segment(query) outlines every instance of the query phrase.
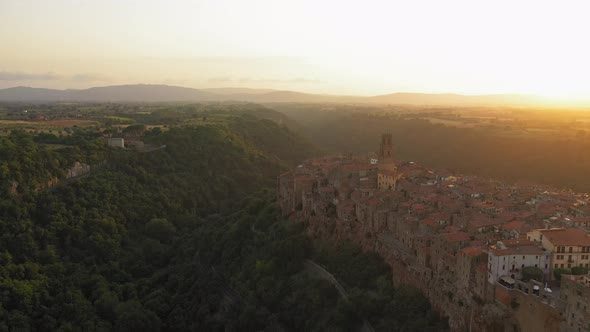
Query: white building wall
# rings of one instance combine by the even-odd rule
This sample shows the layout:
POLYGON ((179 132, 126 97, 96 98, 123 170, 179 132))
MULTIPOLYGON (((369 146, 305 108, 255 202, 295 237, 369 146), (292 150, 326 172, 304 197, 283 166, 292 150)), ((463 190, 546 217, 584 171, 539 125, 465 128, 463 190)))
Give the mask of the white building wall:
POLYGON ((522 277, 521 273, 523 267, 531 266, 540 268, 547 276, 550 273, 551 263, 550 253, 548 252, 541 254, 514 254, 495 256, 491 250, 488 256, 488 281, 493 284, 502 276, 510 276, 514 275, 517 279, 522 277))

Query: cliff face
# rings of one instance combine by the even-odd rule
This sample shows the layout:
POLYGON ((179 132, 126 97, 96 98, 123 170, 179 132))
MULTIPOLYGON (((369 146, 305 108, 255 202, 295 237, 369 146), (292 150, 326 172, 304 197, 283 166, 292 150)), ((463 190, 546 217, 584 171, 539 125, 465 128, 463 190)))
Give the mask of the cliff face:
MULTIPOLYGON (((378 165, 369 165, 349 157, 337 156, 309 161, 295 169, 279 176, 277 185, 278 201, 283 214, 293 221, 304 223, 310 236, 335 241, 350 240, 364 249, 377 252, 389 263, 393 272, 393 282, 397 286, 411 285, 421 290, 441 315, 448 317, 452 331, 539 331, 536 327, 539 320, 526 319, 526 315, 510 306, 511 301, 518 295, 508 294, 508 304, 496 300, 494 291, 495 285, 488 282, 486 244, 485 238, 469 233, 464 223, 471 210, 465 208, 472 196, 457 196, 440 185, 441 180, 432 172, 420 169, 414 165, 400 165, 395 169, 399 174, 394 190, 379 190, 378 175, 384 172, 378 165)), ((551 322, 542 331, 559 331, 559 315, 555 318, 555 310, 540 304, 535 304, 551 322)), ((518 301, 532 305, 536 299, 525 298, 518 301)), ((499 235, 493 232, 489 236, 494 237, 499 235)))
POLYGON ((483 306, 467 296, 460 297, 457 289, 453 282, 447 278, 453 276, 433 276, 431 269, 419 265, 416 258, 395 241, 394 237, 387 239, 387 235, 375 236, 368 232, 366 228, 359 222, 344 222, 336 218, 331 218, 323 216, 305 216, 301 211, 290 215, 292 221, 306 223, 308 234, 313 237, 334 241, 350 240, 368 251, 374 251, 380 254, 392 268, 393 274, 393 283, 398 287, 410 285, 420 289, 429 300, 435 309, 443 316, 449 317, 449 325, 452 331, 478 331, 487 332, 504 331, 502 320, 509 315, 504 309, 495 307, 489 312, 485 314, 483 306))

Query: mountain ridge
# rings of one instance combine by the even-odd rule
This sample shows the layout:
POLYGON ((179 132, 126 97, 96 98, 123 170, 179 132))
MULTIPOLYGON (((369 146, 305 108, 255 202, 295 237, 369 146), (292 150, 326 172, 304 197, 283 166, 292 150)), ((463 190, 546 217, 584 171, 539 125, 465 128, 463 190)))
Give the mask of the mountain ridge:
POLYGON ((215 88, 199 89, 177 86, 154 84, 127 84, 96 87, 85 89, 67 89, 63 90, 20 86, 0 89, 0 101, 11 102, 158 102, 197 102, 234 101, 264 103, 346 103, 391 104, 426 106, 441 105, 456 106, 547 106, 548 101, 539 96, 514 94, 464 95, 452 93, 431 93, 397 92, 389 94, 370 96, 358 96, 315 94, 284 90, 237 88, 215 88))

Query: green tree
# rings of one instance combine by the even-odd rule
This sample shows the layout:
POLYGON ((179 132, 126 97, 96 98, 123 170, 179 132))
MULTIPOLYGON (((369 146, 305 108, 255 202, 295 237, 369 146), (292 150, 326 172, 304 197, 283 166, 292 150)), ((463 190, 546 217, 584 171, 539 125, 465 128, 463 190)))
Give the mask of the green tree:
POLYGON ((556 268, 558 269, 554 269, 554 276, 557 281, 560 281, 561 279, 561 275, 564 274, 570 274, 571 272, 571 270, 570 269, 562 268, 556 268))
POLYGON ((166 219, 152 219, 145 225, 145 229, 146 235, 154 239, 160 240, 162 242, 169 242, 176 233, 176 229, 173 224, 166 219))
POLYGON ((544 274, 543 272, 540 268, 532 266, 527 266, 522 269, 522 280, 524 281, 535 280, 541 282, 543 281, 544 274))

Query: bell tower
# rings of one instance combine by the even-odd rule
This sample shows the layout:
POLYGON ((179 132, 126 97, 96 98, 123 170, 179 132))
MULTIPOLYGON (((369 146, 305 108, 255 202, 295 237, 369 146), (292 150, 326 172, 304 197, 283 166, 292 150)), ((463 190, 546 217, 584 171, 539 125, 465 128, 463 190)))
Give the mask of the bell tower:
POLYGON ((379 159, 389 159, 393 158, 392 134, 382 134, 381 142, 379 151, 378 156, 379 154, 379 159))

